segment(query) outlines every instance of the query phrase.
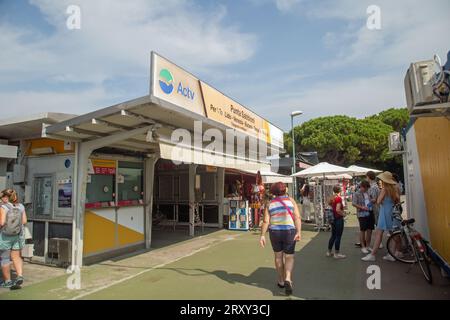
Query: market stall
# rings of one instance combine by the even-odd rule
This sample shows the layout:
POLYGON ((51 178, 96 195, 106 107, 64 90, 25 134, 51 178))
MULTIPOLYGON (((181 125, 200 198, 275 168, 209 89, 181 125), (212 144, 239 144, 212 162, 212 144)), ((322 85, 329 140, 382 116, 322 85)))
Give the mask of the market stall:
POLYGON ((329 191, 335 183, 334 181, 342 179, 350 176, 344 176, 352 173, 352 171, 347 168, 330 164, 326 162, 322 162, 316 165, 292 175, 294 177, 299 177, 308 178, 313 181, 315 181, 314 188, 314 211, 316 227, 319 230, 326 229, 325 222, 323 216, 324 211, 326 207, 326 198, 329 191), (338 179, 334 178, 338 177, 338 179))

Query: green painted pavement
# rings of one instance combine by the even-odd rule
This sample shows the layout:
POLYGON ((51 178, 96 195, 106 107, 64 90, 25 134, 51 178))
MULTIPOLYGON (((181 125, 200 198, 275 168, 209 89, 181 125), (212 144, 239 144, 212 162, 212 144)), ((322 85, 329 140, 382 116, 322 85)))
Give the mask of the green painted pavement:
MULTIPOLYGON (((311 226, 305 225, 301 241, 296 248, 296 262, 294 274, 294 294, 288 298, 276 286, 276 279, 271 248, 260 249, 258 242, 259 238, 257 233, 248 232, 228 241, 215 242, 202 251, 163 266, 147 270, 141 274, 117 284, 103 283, 106 287, 101 290, 81 297, 85 299, 449 299, 450 286, 447 280, 440 278, 437 268, 435 268, 436 285, 430 286, 426 283, 417 266, 413 266, 408 274, 408 265, 388 262, 381 259, 384 250, 380 251, 380 256, 375 264, 381 268, 381 290, 368 290, 366 284, 368 263, 360 261, 362 254, 353 244, 357 237, 356 219, 352 214, 348 219, 342 242, 341 251, 349 256, 345 260, 335 260, 324 256, 330 232, 314 232, 311 226)), ((1 298, 17 299, 28 298, 74 298, 77 293, 60 296, 54 294, 65 281, 65 277, 61 277, 1 296, 1 298)), ((105 266, 98 265, 88 271, 98 276, 105 266)), ((125 271, 135 266, 122 264, 125 271)), ((175 250, 178 246, 172 246, 168 251, 175 250)))

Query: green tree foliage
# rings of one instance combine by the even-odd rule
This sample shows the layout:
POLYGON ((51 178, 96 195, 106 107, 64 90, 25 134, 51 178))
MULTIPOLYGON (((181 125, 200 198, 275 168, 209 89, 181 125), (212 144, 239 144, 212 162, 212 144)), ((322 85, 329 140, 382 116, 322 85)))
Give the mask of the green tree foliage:
MULTIPOLYGON (((384 169, 389 169, 396 172, 401 173, 401 160, 398 156, 394 157, 388 153, 388 137, 390 132, 397 131, 406 126, 409 119, 408 114, 406 109, 394 109, 392 108, 375 115, 363 119, 359 119, 341 115, 316 118, 308 121, 294 128, 296 147, 296 151, 317 151, 320 160, 329 162, 334 164, 346 166, 354 164, 359 164, 384 169)), ((291 132, 285 135, 285 148, 290 155, 292 152, 292 141, 291 132)))
POLYGON ((390 125, 394 131, 400 132, 402 128, 406 127, 409 121, 409 115, 406 108, 397 109, 399 108, 391 108, 386 110, 379 113, 379 114, 368 117, 370 119, 377 119, 381 121, 386 124, 390 125))

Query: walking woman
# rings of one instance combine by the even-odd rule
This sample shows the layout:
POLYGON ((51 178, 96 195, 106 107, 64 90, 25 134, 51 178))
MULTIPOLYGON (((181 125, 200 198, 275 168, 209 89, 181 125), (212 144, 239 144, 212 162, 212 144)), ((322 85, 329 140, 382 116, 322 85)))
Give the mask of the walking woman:
POLYGON ((291 295, 293 290, 292 281, 292 273, 294 265, 294 255, 296 242, 300 240, 301 236, 301 221, 298 206, 294 200, 286 195, 286 184, 279 182, 272 185, 271 192, 274 197, 264 211, 264 220, 261 233, 260 244, 264 248, 266 244, 265 235, 268 229, 275 258, 275 265, 278 275, 278 288, 284 288, 287 295, 291 295))
POLYGON ((24 206, 18 203, 17 192, 11 189, 5 189, 0 195, 2 202, 0 209, 0 253, 2 261, 1 264, 3 277, 3 281, 0 286, 5 288, 18 287, 23 283, 23 262, 21 256, 21 250, 25 243, 23 231, 23 225, 27 223, 27 219, 24 206), (10 267, 11 262, 10 259, 12 260, 18 277, 13 281, 11 280, 10 267))
MULTIPOLYGON (((394 220, 392 214, 394 204, 400 203, 400 197, 399 190, 397 186, 397 183, 390 172, 386 171, 377 176, 382 182, 382 188, 377 201, 379 205, 379 216, 376 229, 374 246, 371 253, 362 258, 363 261, 376 261, 376 255, 382 242, 383 234, 386 231, 391 231, 394 227, 394 220)), ((393 257, 388 254, 383 257, 384 260, 395 261, 393 257)))
POLYGON ((344 229, 344 219, 345 215, 343 203, 342 199, 340 195, 341 191, 341 187, 337 184, 333 189, 334 194, 329 204, 332 206, 334 217, 334 221, 332 224, 332 231, 328 246, 328 250, 326 254, 327 258, 332 256, 336 259, 343 259, 347 256, 340 253, 340 245, 342 236, 344 229), (335 251, 333 255, 332 253, 333 245, 335 247, 335 251))

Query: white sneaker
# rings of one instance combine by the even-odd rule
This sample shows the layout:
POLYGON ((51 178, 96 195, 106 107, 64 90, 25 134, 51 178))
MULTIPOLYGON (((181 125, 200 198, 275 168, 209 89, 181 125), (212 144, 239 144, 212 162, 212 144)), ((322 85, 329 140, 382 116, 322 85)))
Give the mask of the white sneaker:
POLYGON ((364 248, 361 249, 361 252, 365 254, 368 254, 369 252, 369 250, 368 249, 364 247, 364 248))
POLYGON ((399 251, 398 250, 395 254, 396 257, 402 259, 405 257, 403 253, 399 251))
POLYGON ((370 253, 366 255, 366 256, 360 259, 363 261, 371 262, 376 261, 376 257, 372 254, 370 253))
POLYGON ((328 251, 327 250, 326 255, 327 257, 331 257, 332 255, 332 253, 328 251))
POLYGON ((334 254, 334 259, 345 259, 346 257, 346 255, 340 254, 334 254))
POLYGON ((383 255, 383 260, 394 262, 396 261, 394 257, 392 257, 389 253, 387 254, 384 256, 383 255))

